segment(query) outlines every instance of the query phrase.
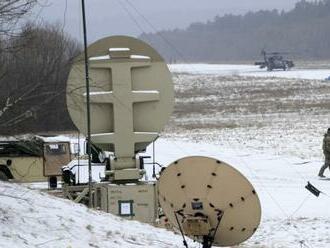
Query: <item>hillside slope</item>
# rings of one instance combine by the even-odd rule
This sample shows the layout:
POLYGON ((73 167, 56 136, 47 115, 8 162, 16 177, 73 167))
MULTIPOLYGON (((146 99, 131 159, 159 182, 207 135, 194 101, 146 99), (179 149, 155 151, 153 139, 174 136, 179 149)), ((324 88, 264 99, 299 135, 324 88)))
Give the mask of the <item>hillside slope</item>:
POLYGON ((295 5, 295 8, 287 12, 281 12, 277 10, 250 12, 244 15, 233 15, 217 16, 212 20, 205 23, 194 23, 185 29, 166 30, 155 33, 144 33, 140 37, 153 46, 164 56, 170 61, 183 62, 212 62, 246 60, 250 61, 261 57, 260 53, 263 48, 269 51, 288 52, 293 53, 287 56, 305 59, 330 59, 330 26, 328 25, 330 21, 330 0, 314 1, 308 1, 302 0, 295 5))
POLYGON ((94 247, 109 247, 113 248, 120 247, 130 248, 137 247, 155 247, 159 248, 172 247, 182 247, 182 242, 181 237, 170 232, 137 222, 130 222, 106 213, 90 210, 82 205, 76 204, 68 200, 60 199, 38 191, 33 191, 27 188, 18 185, 0 182, 0 247, 4 248, 46 247, 71 248, 94 247))

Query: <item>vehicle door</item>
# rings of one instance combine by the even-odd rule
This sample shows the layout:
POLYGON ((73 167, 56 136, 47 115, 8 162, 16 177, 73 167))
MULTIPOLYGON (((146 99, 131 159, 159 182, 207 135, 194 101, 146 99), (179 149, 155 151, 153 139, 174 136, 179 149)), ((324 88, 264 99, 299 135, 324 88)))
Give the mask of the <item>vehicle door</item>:
POLYGON ((63 142, 61 143, 45 143, 44 146, 44 170, 45 176, 57 176, 61 175, 61 170, 62 166, 67 164, 71 161, 70 147, 69 143, 63 142))

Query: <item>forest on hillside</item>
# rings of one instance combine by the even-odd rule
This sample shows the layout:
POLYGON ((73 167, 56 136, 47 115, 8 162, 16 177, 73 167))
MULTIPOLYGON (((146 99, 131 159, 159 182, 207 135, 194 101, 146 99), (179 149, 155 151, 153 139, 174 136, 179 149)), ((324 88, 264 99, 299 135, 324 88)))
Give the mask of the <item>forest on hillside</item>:
POLYGON ((248 60, 252 60, 257 59, 260 55, 261 50, 271 51, 288 52, 292 54, 292 57, 311 60, 323 60, 330 59, 330 0, 326 0, 309 2, 302 0, 298 2, 291 11, 265 10, 254 12, 249 12, 243 15, 233 15, 229 14, 222 16, 216 16, 213 20, 206 23, 194 23, 184 30, 179 29, 162 31, 155 33, 143 33, 140 37, 158 50, 168 61, 177 62, 218 62, 248 60))

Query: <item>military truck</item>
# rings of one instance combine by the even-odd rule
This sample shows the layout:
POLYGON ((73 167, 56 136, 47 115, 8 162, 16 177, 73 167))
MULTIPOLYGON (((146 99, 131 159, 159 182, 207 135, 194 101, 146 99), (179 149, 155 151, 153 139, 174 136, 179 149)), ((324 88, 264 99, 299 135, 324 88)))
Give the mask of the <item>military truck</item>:
POLYGON ((45 181, 59 177, 62 174, 61 169, 62 166, 70 162, 72 157, 70 146, 70 142, 69 138, 61 137, 24 136, 24 137, 9 139, 0 139, 0 180, 6 181, 11 180, 22 182, 38 182, 45 181))

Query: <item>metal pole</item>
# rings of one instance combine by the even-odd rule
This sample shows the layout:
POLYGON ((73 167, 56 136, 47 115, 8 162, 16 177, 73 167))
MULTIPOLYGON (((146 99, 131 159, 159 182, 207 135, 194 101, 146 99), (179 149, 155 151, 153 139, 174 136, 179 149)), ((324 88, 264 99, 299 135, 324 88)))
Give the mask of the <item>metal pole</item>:
POLYGON ((179 211, 183 211, 181 210, 174 212, 177 224, 178 224, 179 230, 181 234, 183 239, 183 243, 186 248, 190 248, 188 246, 188 244, 186 240, 181 226, 178 218, 177 215, 179 211))
POLYGON ((155 167, 155 141, 153 141, 153 164, 152 162, 153 166, 153 171, 152 178, 156 178, 155 167))
POLYGON ((91 124, 90 111, 90 99, 89 78, 88 61, 87 40, 87 33, 86 24, 85 5, 85 1, 81 0, 82 6, 83 31, 84 41, 84 46, 85 66, 86 87, 86 98, 87 118, 87 143, 88 165, 89 191, 89 206, 91 209, 92 205, 92 179, 91 158, 91 127, 90 129, 91 124))
POLYGON ((80 143, 80 132, 78 132, 78 160, 77 158, 78 162, 78 184, 80 184, 80 150, 81 152, 80 143))

